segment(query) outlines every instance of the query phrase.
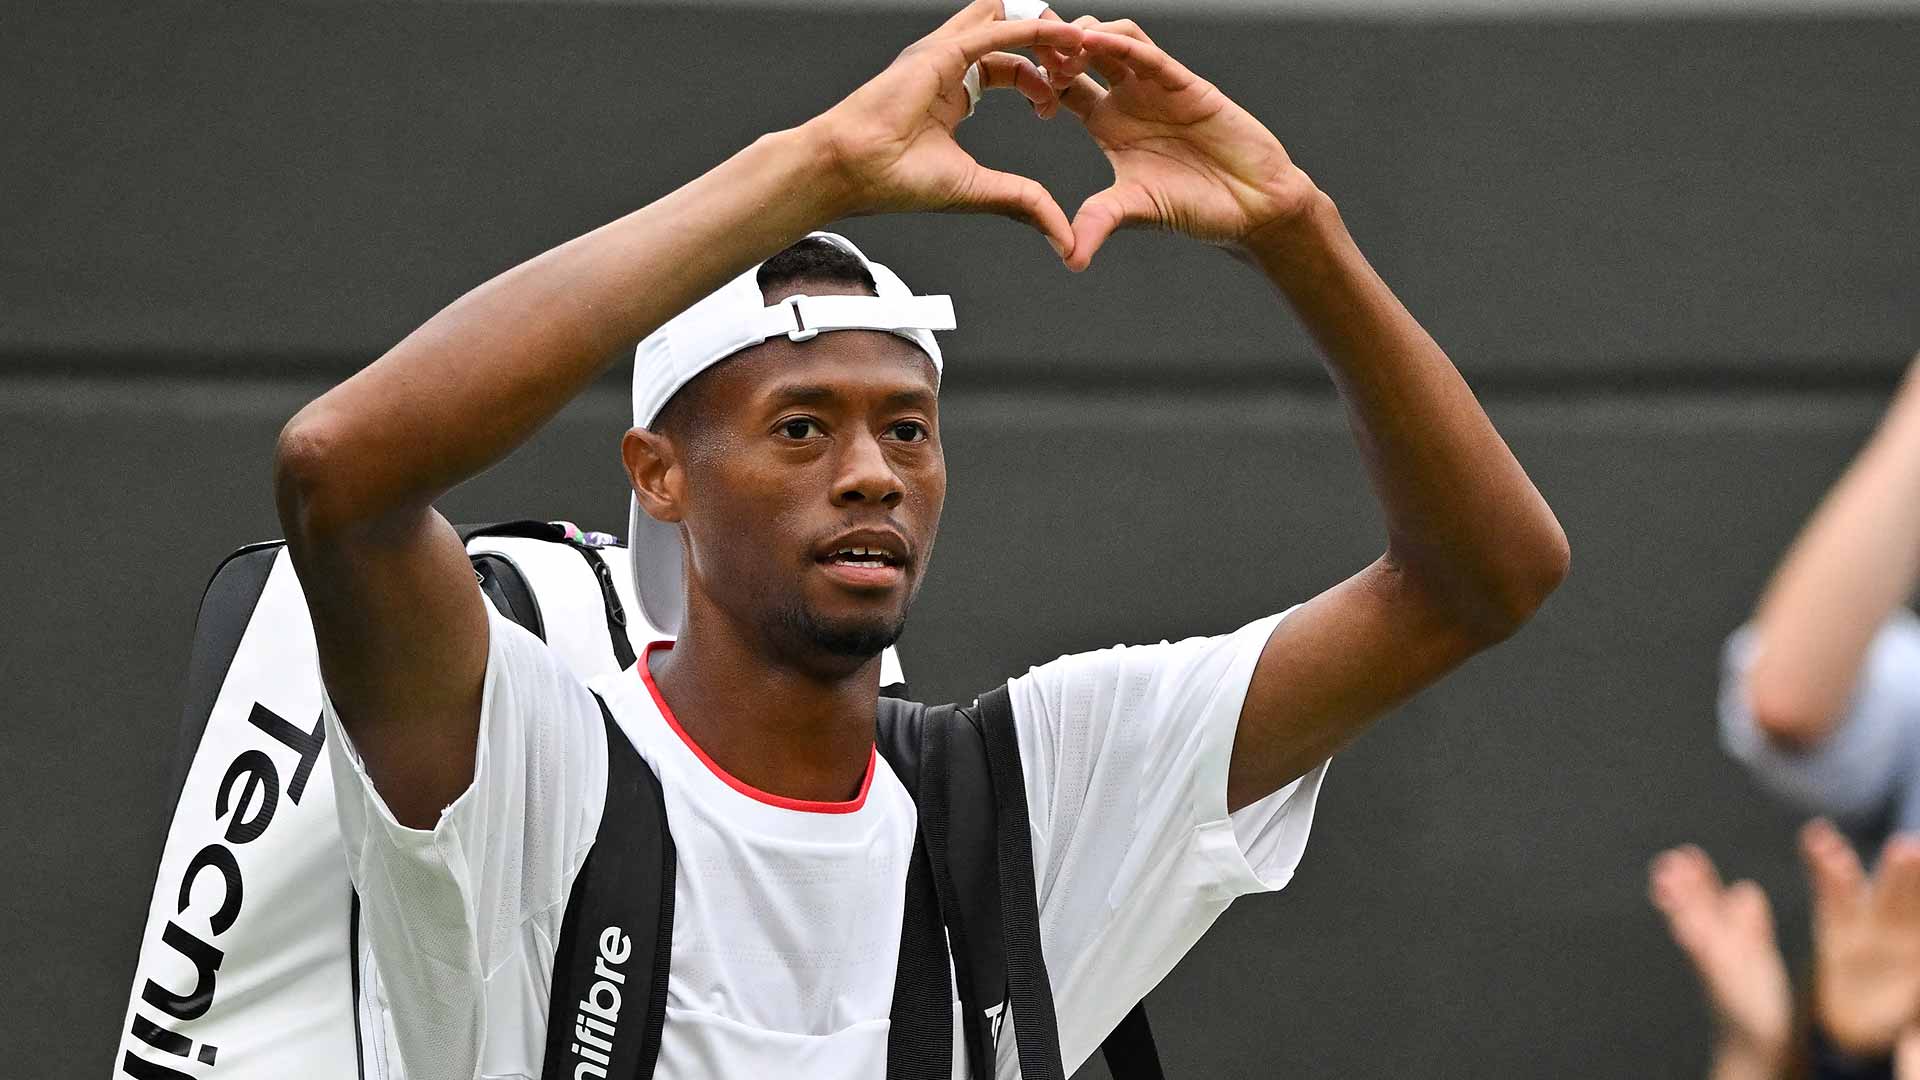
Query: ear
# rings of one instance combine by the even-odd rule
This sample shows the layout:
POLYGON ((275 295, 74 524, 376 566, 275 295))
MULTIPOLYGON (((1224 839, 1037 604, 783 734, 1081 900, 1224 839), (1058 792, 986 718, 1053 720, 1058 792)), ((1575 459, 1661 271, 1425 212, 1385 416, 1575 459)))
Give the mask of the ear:
POLYGON ((670 523, 679 522, 684 517, 685 471, 678 448, 663 434, 636 426, 623 436, 621 449, 623 461, 640 509, 653 519, 670 523))

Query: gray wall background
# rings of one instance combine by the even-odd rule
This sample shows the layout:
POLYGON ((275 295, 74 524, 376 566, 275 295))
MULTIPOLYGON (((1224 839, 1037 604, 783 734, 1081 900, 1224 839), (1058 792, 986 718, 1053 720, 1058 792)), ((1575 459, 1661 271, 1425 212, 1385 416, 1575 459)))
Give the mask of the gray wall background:
MULTIPOLYGON (((1865 435, 1919 337, 1920 14, 1380 20, 1158 11, 1154 36, 1261 116, 1337 200, 1364 248, 1465 371, 1571 534, 1575 574, 1531 627, 1367 734, 1334 768, 1304 865, 1284 894, 1237 906, 1155 995, 1156 1021, 1175 1076, 1698 1076, 1709 1030, 1691 981, 1644 901, 1644 860, 1660 847, 1691 838, 1773 892, 1791 952, 1804 954, 1804 898, 1790 850, 1794 815, 1770 806, 1713 745, 1716 652, 1805 514, 1865 435)), ((97 1076, 116 1037, 155 857, 193 610, 208 572, 237 544, 276 535, 266 473, 273 437, 290 412, 488 275, 664 193, 766 129, 798 122, 847 91, 931 23, 927 14, 578 4, 25 5, 0 20, 0 470, 13 575, 1 595, 0 859, 14 869, 0 898, 0 1007, 11 1017, 10 1076, 97 1076)), ((1067 650, 1223 630, 1311 595, 1378 554, 1380 526, 1338 408, 1304 338, 1260 282, 1219 254, 1162 235, 1121 236, 1087 275, 1066 276, 1038 238, 1000 220, 912 217, 847 226, 924 290, 953 292, 961 313, 945 404, 952 486, 940 559, 902 649, 920 691, 960 696, 1067 650)), ((625 500, 615 449, 626 403, 618 371, 516 457, 446 500, 452 517, 562 516, 618 531, 625 500)), ((1044 126, 1007 103, 989 103, 964 134, 980 158, 1045 180, 1069 210, 1104 182, 1097 155, 1066 120, 1044 126)))

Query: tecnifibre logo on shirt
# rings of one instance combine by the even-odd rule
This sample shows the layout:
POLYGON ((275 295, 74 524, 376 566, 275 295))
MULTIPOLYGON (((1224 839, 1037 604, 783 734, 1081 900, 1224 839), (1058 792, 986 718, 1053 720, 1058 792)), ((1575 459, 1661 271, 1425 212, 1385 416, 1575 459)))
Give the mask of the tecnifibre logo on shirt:
POLYGON ((586 995, 578 1004, 578 1011, 574 1020, 574 1043, 568 1048, 574 1056, 572 1080, 586 1080, 590 1077, 606 1078, 623 999, 621 989, 626 976, 617 968, 631 956, 631 941, 618 926, 607 926, 598 937, 599 955, 595 961, 594 974, 601 977, 590 986, 586 995))

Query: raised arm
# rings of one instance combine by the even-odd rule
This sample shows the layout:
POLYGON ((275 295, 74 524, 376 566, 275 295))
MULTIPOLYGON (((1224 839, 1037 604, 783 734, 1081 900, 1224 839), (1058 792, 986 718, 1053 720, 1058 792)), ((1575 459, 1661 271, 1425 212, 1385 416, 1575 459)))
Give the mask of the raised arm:
POLYGON ((1807 748, 1831 734, 1841 719, 1877 631, 1920 584, 1920 361, 1916 361, 1876 434, 1827 496, 1792 546, 1760 599, 1753 621, 1754 653, 1745 675, 1745 697, 1755 725, 1773 741, 1794 748, 1807 748))
POLYGON ((799 128, 766 136, 705 175, 644 208, 511 269, 453 303, 371 365, 302 410, 282 432, 275 463, 276 498, 294 562, 311 608, 325 685, 379 792, 402 824, 425 828, 471 781, 488 644, 485 610, 459 538, 431 506, 441 494, 499 460, 531 435, 619 354, 701 296, 820 225, 850 214, 908 210, 986 211, 1012 216, 1038 228, 1064 257, 1073 242, 1065 215, 1036 182, 979 167, 951 135, 968 110, 961 82, 968 66, 982 57, 987 86, 1017 87, 1040 108, 1052 105, 1053 93, 1028 61, 996 50, 1042 46, 1078 54, 1080 31, 1056 22, 1002 21, 1000 0, 979 0, 899 56, 885 71, 834 108, 799 128))
POLYGON ((1350 237, 1336 209, 1262 124, 1152 43, 1134 24, 1080 21, 1094 68, 1110 83, 1106 90, 1083 76, 1064 91, 1061 101, 1084 121, 1115 167, 1115 184, 1087 200, 1076 216, 1072 266, 1084 266, 1114 228, 1130 225, 1164 226, 1228 248, 1266 274, 1321 345, 1387 521, 1387 550, 1372 565, 1309 602, 1278 626, 1261 656, 1243 706, 1230 769, 1227 804, 1235 809, 1283 786, 1351 739, 1367 723, 1524 623, 1567 573, 1568 547, 1558 523, 1449 360, 1370 267, 1350 237))

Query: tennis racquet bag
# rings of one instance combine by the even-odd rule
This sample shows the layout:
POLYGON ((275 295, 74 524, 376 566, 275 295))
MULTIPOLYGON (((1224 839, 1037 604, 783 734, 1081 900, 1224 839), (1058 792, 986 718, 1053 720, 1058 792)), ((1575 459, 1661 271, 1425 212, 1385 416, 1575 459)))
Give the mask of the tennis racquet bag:
MULTIPOLYGON (((360 989, 373 960, 359 929, 324 753, 320 680, 310 618, 283 542, 245 546, 222 562, 205 592, 196 624, 165 844, 151 898, 113 1074, 141 1080, 271 1080, 381 1075, 386 1046, 381 1011, 360 989)), ((890 1074, 944 1076, 951 1035, 946 1026, 948 992, 962 999, 970 1073, 989 1078, 1000 1023, 1011 1006, 1024 1074, 1036 1080, 1062 1076, 1049 982, 1040 952, 1024 794, 1010 708, 1003 689, 966 708, 909 703, 896 654, 887 650, 877 743, 920 807, 922 827, 909 873, 907 918, 897 982, 890 1074)), ((551 1016, 591 995, 597 940, 573 927, 619 924, 637 929, 630 971, 650 971, 649 1019, 590 1076, 647 1077, 653 1072, 670 950, 674 855, 656 780, 609 716, 609 821, 624 822, 618 840, 603 832, 576 884, 556 958, 551 1016)), ((560 523, 515 522, 462 529, 480 589, 498 609, 544 640, 583 681, 633 665, 637 643, 669 637, 647 624, 633 592, 627 553, 613 538, 560 523)), ((1105 1044, 1115 1077, 1158 1077, 1161 1072, 1143 1011, 1136 1009, 1105 1044)))

